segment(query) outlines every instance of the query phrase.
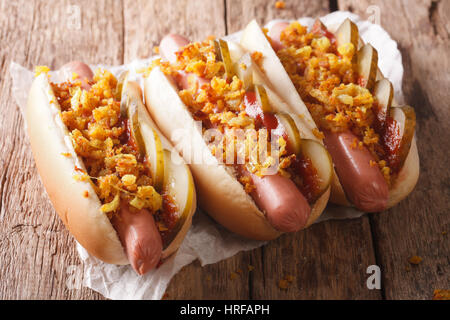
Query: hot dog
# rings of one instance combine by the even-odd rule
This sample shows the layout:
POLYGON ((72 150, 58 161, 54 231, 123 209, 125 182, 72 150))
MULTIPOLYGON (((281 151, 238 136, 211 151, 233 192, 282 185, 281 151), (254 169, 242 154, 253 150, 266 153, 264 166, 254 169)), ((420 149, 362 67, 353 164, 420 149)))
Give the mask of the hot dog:
MULTIPOLYGON (((132 267, 141 275, 154 268, 160 262, 162 251, 162 240, 155 223, 153 216, 147 209, 135 210, 125 203, 121 203, 118 214, 112 216, 111 222, 117 232, 132 267)), ((73 74, 78 78, 83 80, 81 86, 85 91, 90 89, 94 74, 87 64, 77 61, 73 61, 60 68, 72 76, 73 74)), ((70 81, 71 77, 66 80, 70 81)))
POLYGON ((196 196, 190 171, 185 164, 175 165, 169 155, 172 147, 159 131, 149 116, 143 104, 139 85, 124 78, 118 81, 112 74, 105 70, 98 70, 95 75, 87 65, 81 62, 73 61, 61 67, 67 80, 62 83, 50 83, 45 73, 37 76, 30 91, 27 109, 27 118, 30 138, 34 156, 43 182, 58 214, 74 236, 89 252, 107 263, 120 264, 130 264, 140 276, 156 267, 160 261, 176 251, 189 228, 196 205, 196 196), (67 195, 72 195, 71 200, 67 201, 67 195))
MULTIPOLYGON (((161 42, 159 50, 163 58, 157 67, 152 69, 145 81, 145 95, 149 110, 160 128, 169 138, 177 127, 176 123, 170 123, 161 114, 163 92, 167 92, 167 96, 171 96, 174 88, 166 85, 168 80, 173 80, 182 97, 188 99, 187 94, 195 99, 205 94, 218 96, 208 102, 209 109, 194 111, 194 104, 180 105, 180 97, 173 99, 163 98, 178 118, 186 110, 185 116, 189 121, 200 120, 206 129, 231 130, 225 121, 214 120, 226 115, 230 117, 239 115, 251 128, 280 131, 279 135, 271 139, 281 139, 289 144, 298 145, 299 141, 291 141, 286 129, 276 116, 275 108, 267 102, 257 101, 256 96, 261 97, 264 87, 255 87, 241 88, 244 82, 234 73, 232 63, 237 64, 230 56, 239 56, 230 50, 226 42, 212 41, 190 44, 188 40, 178 35, 167 35, 161 42), (230 107, 224 100, 217 102, 221 97, 220 89, 212 89, 220 85, 226 88, 234 85, 238 87, 232 94, 238 94, 240 106, 230 107), (210 63, 208 67, 214 75, 199 71, 186 65, 194 61, 185 58, 193 52, 202 52, 196 57, 210 63), (166 68, 168 77, 159 70, 166 68), (157 88, 163 84, 166 88, 157 88)), ((306 178, 291 168, 289 173, 280 171, 269 174, 262 174, 259 168, 250 168, 247 163, 242 165, 229 164, 214 166, 215 175, 209 167, 210 180, 224 183, 211 188, 211 183, 205 181, 207 166, 191 164, 201 196, 202 205, 211 216, 230 230, 250 238, 261 239, 271 239, 283 232, 295 232, 312 223, 320 214, 326 201, 329 186, 322 186, 313 192, 308 193, 308 200, 300 184, 306 185, 306 178), (215 195, 222 192, 222 204, 214 204, 215 195)), ((297 154, 288 148, 290 159, 302 158, 301 150, 295 150, 297 154)), ((316 169, 311 163, 309 174, 316 169)), ((198 144, 207 147, 204 141, 198 141, 198 144)), ((255 64, 244 67, 256 68, 255 64)), ((235 127, 242 129, 237 122, 235 127)), ((195 61, 199 65, 203 62, 195 61)), ((293 138, 300 140, 300 136, 293 138)))
MULTIPOLYGON (((336 132, 326 131, 324 142, 333 159, 334 163, 337 163, 336 172, 348 198, 357 208, 366 212, 372 212, 381 211, 385 209, 387 205, 389 193, 387 184, 378 167, 371 166, 370 163, 374 163, 376 160, 364 146, 356 148, 351 146, 357 138, 351 131, 347 130, 343 132, 336 132)), ((281 34, 290 24, 286 22, 280 22, 273 25, 269 30, 268 34, 270 38, 273 49, 277 51, 285 48, 281 40, 281 34)))
POLYGON ((411 192, 418 179, 419 168, 414 136, 415 117, 414 110, 409 107, 394 106, 392 98, 393 92, 392 86, 377 68, 377 52, 369 45, 365 45, 359 37, 357 27, 349 19, 340 25, 333 34, 318 19, 309 32, 298 23, 276 22, 268 29, 267 38, 254 20, 244 30, 240 43, 246 50, 262 54, 262 67, 276 92, 309 121, 313 121, 322 132, 325 144, 332 157, 337 178, 333 180, 331 201, 343 205, 352 205, 365 212, 383 211, 399 202, 411 192))
MULTIPOLYGON (((252 180, 255 189, 251 194, 260 209, 265 212, 269 221, 274 228, 283 232, 294 232, 299 230, 305 226, 310 213, 310 207, 306 199, 291 180, 278 174, 265 176, 261 178, 254 174, 249 173, 248 175, 252 180)), ((176 52, 189 43, 187 39, 178 35, 171 34, 162 39, 160 47, 160 52, 163 57, 171 57, 172 63, 176 62, 176 52)), ((209 80, 191 73, 181 72, 175 78, 180 89, 189 89, 189 77, 195 79, 199 86, 210 82, 209 80)))

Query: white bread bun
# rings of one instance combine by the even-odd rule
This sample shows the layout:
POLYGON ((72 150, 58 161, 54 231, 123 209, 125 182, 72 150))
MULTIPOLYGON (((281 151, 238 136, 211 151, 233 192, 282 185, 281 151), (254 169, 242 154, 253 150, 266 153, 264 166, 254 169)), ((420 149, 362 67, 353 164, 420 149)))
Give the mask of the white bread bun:
MULTIPOLYGON (((177 143, 172 141, 177 149, 185 158, 186 162, 190 163, 190 155, 183 151, 184 148, 196 147, 196 153, 202 154, 205 163, 198 164, 194 163, 190 165, 200 197, 200 205, 219 223, 231 231, 248 238, 260 240, 271 240, 282 234, 271 226, 263 213, 258 208, 251 197, 247 194, 230 168, 218 163, 217 159, 212 154, 203 138, 201 130, 195 130, 185 131, 185 141, 193 145, 189 146, 184 143, 177 143)), ((172 80, 167 77, 159 68, 154 68, 144 82, 144 89, 146 105, 152 117, 162 132, 170 139, 174 139, 174 133, 181 128, 195 128, 195 122, 187 108, 178 95, 178 90, 172 80)), ((325 207, 329 197, 329 189, 316 201, 313 207, 307 225, 312 224, 320 215, 325 207)))
MULTIPOLYGON (((102 205, 94 189, 90 179, 83 181, 73 178, 81 174, 76 168, 86 171, 83 161, 77 155, 72 145, 67 127, 63 123, 59 114, 61 110, 47 77, 44 73, 35 78, 30 90, 27 103, 26 114, 28 133, 36 165, 45 188, 56 211, 65 225, 78 242, 91 254, 107 263, 122 265, 129 264, 127 257, 117 234, 106 214, 100 210, 102 205)), ((166 257, 175 251, 181 243, 191 223, 192 214, 195 210, 195 205, 193 210, 178 234, 168 247, 164 250, 162 256, 166 257)), ((139 117, 150 126, 155 127, 142 104, 139 111, 139 117)), ((170 146, 166 140, 165 145, 170 146)))
MULTIPOLYGON (((310 128, 317 128, 306 106, 302 100, 290 78, 268 40, 256 20, 252 20, 243 31, 240 43, 243 48, 250 52, 260 51, 263 55, 262 64, 262 69, 266 75, 275 91, 281 98, 294 108, 297 113, 302 115, 312 127, 310 128)), ((389 191, 389 198, 387 208, 390 208, 408 196, 415 186, 418 180, 419 172, 419 160, 415 137, 411 144, 407 158, 404 164, 389 191)), ((330 201, 334 203, 346 206, 352 206, 348 200, 335 172, 332 183, 330 201)), ((377 79, 383 76, 378 69, 377 79)), ((334 27, 331 31, 335 31, 334 27)))

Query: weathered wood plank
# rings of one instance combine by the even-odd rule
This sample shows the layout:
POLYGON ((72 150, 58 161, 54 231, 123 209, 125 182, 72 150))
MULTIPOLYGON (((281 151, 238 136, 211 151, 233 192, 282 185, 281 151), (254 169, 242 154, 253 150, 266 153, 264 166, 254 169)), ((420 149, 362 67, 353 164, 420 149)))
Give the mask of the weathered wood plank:
POLYGON ((339 0, 340 9, 350 10, 365 17, 379 11, 381 24, 398 43, 402 54, 405 71, 403 87, 407 103, 415 107, 418 122, 416 131, 421 165, 421 174, 415 190, 406 200, 387 212, 371 216, 379 263, 382 268, 384 292, 387 299, 431 299, 434 289, 448 289, 450 285, 450 242, 445 234, 450 228, 449 204, 450 198, 450 172, 448 165, 450 111, 448 105, 450 98, 449 58, 450 44, 449 40, 450 28, 447 20, 450 13, 450 3, 446 1, 380 1, 359 1, 339 0), (423 260, 419 265, 410 265, 407 260, 414 255, 422 256, 423 260), (374 6, 367 11, 369 5, 374 6))
MULTIPOLYGON (((203 268, 197 262, 186 267, 173 279, 167 291, 169 299, 285 298, 290 299, 321 298, 385 298, 431 298, 433 289, 449 287, 449 240, 441 233, 448 231, 450 224, 447 210, 450 193, 446 151, 450 146, 446 139, 450 118, 446 103, 449 99, 448 57, 450 28, 446 19, 450 12, 449 1, 422 0, 414 3, 403 1, 356 1, 340 0, 340 9, 351 9, 365 17, 374 12, 365 10, 374 2, 381 10, 381 23, 399 43, 404 59, 405 72, 404 91, 408 102, 415 107, 418 115, 418 142, 421 158, 421 175, 418 186, 410 197, 390 212, 350 221, 335 221, 322 223, 295 235, 286 235, 264 247, 203 268), (366 289, 366 267, 376 262, 383 268, 383 293, 366 289), (407 259, 416 253, 425 259, 419 266, 409 266, 407 259), (278 288, 278 281, 289 275, 295 277, 286 290, 278 288), (370 233, 371 226, 376 238, 377 262, 374 256, 370 233), (255 267, 250 273, 248 265, 255 267)), ((14 60, 30 68, 40 63, 56 67, 72 59, 80 59, 90 63, 116 64, 152 55, 152 49, 166 32, 180 32, 194 40, 199 40, 211 34, 218 35, 239 30, 254 17, 263 24, 272 19, 324 15, 329 9, 329 1, 286 1, 286 9, 276 10, 273 1, 166 1, 126 1, 123 9, 121 1, 63 1, 48 3, 41 1, 11 1, 0 0, 0 95, 4 102, 0 120, 0 274, 5 275, 0 282, 0 299, 26 298, 79 299, 97 299, 103 297, 89 289, 71 290, 67 286, 75 269, 80 263, 72 238, 57 217, 40 183, 23 126, 23 122, 10 93, 11 80, 7 74, 10 61, 14 60)))
POLYGON ((80 264, 74 241, 54 211, 41 183, 37 172, 23 125, 23 120, 11 94, 11 79, 7 76, 10 61, 13 60, 31 69, 36 65, 47 65, 55 69, 71 59, 80 59, 90 63, 118 64, 123 62, 122 2, 113 0, 107 1, 5 1, 0 2, 0 40, 1 82, 0 93, 3 103, 0 115, 0 186, 1 190, 0 233, 0 273, 2 277, 0 284, 0 299, 98 299, 103 297, 90 289, 69 289, 68 285, 80 264))
MULTIPOLYGON (((154 54, 152 48, 159 45, 160 40, 168 33, 179 33, 194 41, 202 40, 210 35, 221 36, 225 35, 225 16, 224 1, 219 0, 185 1, 126 1, 124 6, 125 28, 125 62, 137 58, 145 58, 154 54)), ((250 253, 242 253, 231 258, 212 265, 201 267, 198 261, 182 269, 172 280, 166 292, 166 299, 245 299, 249 297, 248 282, 248 273, 242 272, 242 274, 234 277, 231 273, 247 269, 250 253)))
POLYGON ((125 34, 125 61, 129 61, 136 58, 146 58, 154 54, 153 49, 166 34, 173 33, 181 34, 193 41, 197 41, 205 39, 209 35, 221 36, 225 35, 225 16, 224 1, 220 0, 182 1, 162 1, 152 0, 148 1, 142 0, 137 1, 125 0, 124 5, 124 10, 125 24, 124 28, 125 34))
POLYGON ((201 267, 199 260, 183 268, 172 280, 166 292, 165 299, 187 299, 191 300, 204 299, 216 299, 220 300, 235 299, 249 299, 249 280, 250 274, 247 267, 250 265, 251 256, 251 252, 241 252, 230 258, 217 263, 201 267))
POLYGON ((257 299, 381 299, 381 292, 377 290, 368 290, 366 283, 369 276, 366 272, 368 267, 375 264, 375 260, 368 218, 364 217, 357 219, 342 221, 329 221, 314 225, 308 229, 295 234, 284 235, 279 239, 270 243, 261 249, 253 251, 252 262, 256 267, 251 279, 252 287, 252 298, 257 299), (283 289, 283 281, 291 277, 291 281, 287 281, 287 289, 283 289))
POLYGON ((277 9, 275 6, 276 1, 264 0, 253 0, 247 1, 231 0, 227 0, 227 10, 226 14, 227 20, 227 31, 231 33, 235 32, 245 27, 247 23, 254 19, 255 19, 262 25, 274 19, 292 19, 310 16, 319 16, 327 14, 330 10, 329 5, 329 1, 313 1, 309 0, 303 1, 288 0, 284 1, 285 5, 285 9, 277 9))
MULTIPOLYGON (((255 299, 349 299, 381 299, 381 292, 368 290, 366 284, 366 270, 369 265, 375 264, 375 259, 371 236, 370 227, 367 217, 351 221, 330 221, 315 225, 304 231, 283 236, 279 239, 271 242, 261 249, 253 250, 251 263, 255 268, 250 277, 251 288, 251 297, 255 299), (281 289, 278 282, 289 276, 295 277, 286 289, 281 289)), ((227 0, 227 28, 231 33, 244 27, 251 19, 256 18, 259 23, 264 24, 275 18, 293 19, 307 16, 318 17, 329 13, 330 1, 286 1, 286 8, 281 10, 275 8, 275 1, 247 1, 227 0)))

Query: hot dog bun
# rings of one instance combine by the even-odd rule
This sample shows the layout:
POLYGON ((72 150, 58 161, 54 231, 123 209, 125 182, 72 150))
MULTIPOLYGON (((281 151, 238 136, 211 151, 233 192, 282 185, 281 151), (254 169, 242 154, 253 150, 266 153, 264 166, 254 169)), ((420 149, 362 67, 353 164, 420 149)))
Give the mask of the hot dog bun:
MULTIPOLYGON (((263 54, 262 65, 262 69, 267 77, 270 81, 272 86, 279 96, 287 102, 290 106, 294 107, 296 112, 302 115, 311 129, 317 128, 305 104, 302 100, 295 87, 273 48, 255 19, 247 25, 247 26, 243 31, 240 43, 247 51, 253 52, 257 51, 263 54)), ((405 198, 414 188, 418 180, 419 172, 419 159, 415 137, 414 137, 405 162, 394 182, 390 187, 387 208, 390 208, 405 198)), ((347 198, 335 172, 332 183, 330 201, 334 203, 347 206, 351 206, 350 202, 347 198)), ((378 69, 377 76, 377 80, 383 78, 382 72, 378 69)), ((332 26, 328 31, 335 32, 338 26, 332 26)), ((362 46, 362 40, 359 38, 360 46, 362 46)), ((395 98, 393 104, 395 107, 395 98)))
MULTIPOLYGON (((60 116, 60 107, 48 79, 47 75, 41 74, 35 78, 29 93, 26 111, 27 129, 35 161, 43 183, 51 201, 56 211, 65 225, 78 242, 91 254, 107 263, 122 265, 129 264, 125 251, 115 230, 106 214, 100 210, 102 205, 94 189, 90 178, 84 181, 73 178, 80 174, 79 169, 86 171, 82 160, 75 152, 67 128, 63 123, 60 116)), ((196 206, 196 197, 194 189, 193 200, 193 205, 177 235, 163 251, 162 258, 166 258, 177 250, 189 229, 196 206)), ((159 134, 164 147, 169 150, 173 149, 169 142, 158 131, 142 103, 138 108, 140 123, 155 129, 159 134)), ((143 134, 144 143, 148 145, 148 137, 143 134)), ((129 84, 140 90, 137 84, 130 82, 129 84)), ((189 171, 188 167, 182 163, 186 170, 189 171)))
MULTIPOLYGON (((199 129, 186 132, 187 136, 185 141, 190 141, 197 148, 195 153, 201 153, 208 164, 190 164, 200 198, 200 205, 219 223, 231 231, 248 238, 260 240, 271 240, 282 234, 271 226, 264 213, 260 211, 253 200, 238 181, 234 172, 230 168, 218 163, 217 159, 212 155, 199 129)), ((178 90, 174 82, 170 79, 158 68, 154 68, 144 82, 145 99, 148 110, 162 132, 169 138, 180 128, 194 127, 194 120, 187 108, 178 95, 178 90)), ((311 225, 320 215, 325 207, 329 197, 329 187, 312 206, 306 226, 311 225)), ((184 146, 177 144, 181 153, 184 146)))

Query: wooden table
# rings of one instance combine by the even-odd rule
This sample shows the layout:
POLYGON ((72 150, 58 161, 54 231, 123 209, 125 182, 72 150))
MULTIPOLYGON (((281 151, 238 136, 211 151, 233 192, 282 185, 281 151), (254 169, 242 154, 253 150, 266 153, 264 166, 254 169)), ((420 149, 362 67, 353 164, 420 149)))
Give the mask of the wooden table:
POLYGON ((417 135, 421 164, 421 174, 417 187, 407 199, 389 211, 352 220, 323 222, 296 234, 285 235, 259 249, 241 253, 227 260, 203 268, 196 262, 184 268, 174 278, 168 287, 166 298, 175 299, 431 299, 435 289, 450 289, 450 244, 448 232, 450 228, 450 188, 449 151, 450 51, 449 32, 450 0, 390 1, 322 0, 286 1, 285 10, 276 9, 273 0, 249 1, 232 0, 138 1, 132 0, 78 1, 0 0, 0 95, 2 103, 0 118, 0 299, 103 299, 101 295, 87 288, 72 289, 68 286, 80 262, 73 240, 55 213, 45 193, 34 164, 28 140, 23 129, 23 120, 11 94, 11 79, 8 73, 10 61, 15 61, 29 68, 42 64, 57 68, 67 61, 78 59, 88 63, 121 64, 136 58, 146 58, 167 32, 181 33, 194 40, 200 40, 209 35, 221 36, 240 29, 254 17, 263 24, 274 18, 293 18, 324 15, 333 10, 350 10, 367 19, 379 11, 382 25, 398 43, 403 57, 405 72, 403 87, 407 102, 415 107, 418 119, 417 135), (367 267, 374 264, 381 267, 382 290, 369 290, 366 285, 367 267), (278 281, 289 276, 294 277, 286 289, 280 289, 278 281), (415 254, 424 259, 418 266, 407 262, 415 254))

